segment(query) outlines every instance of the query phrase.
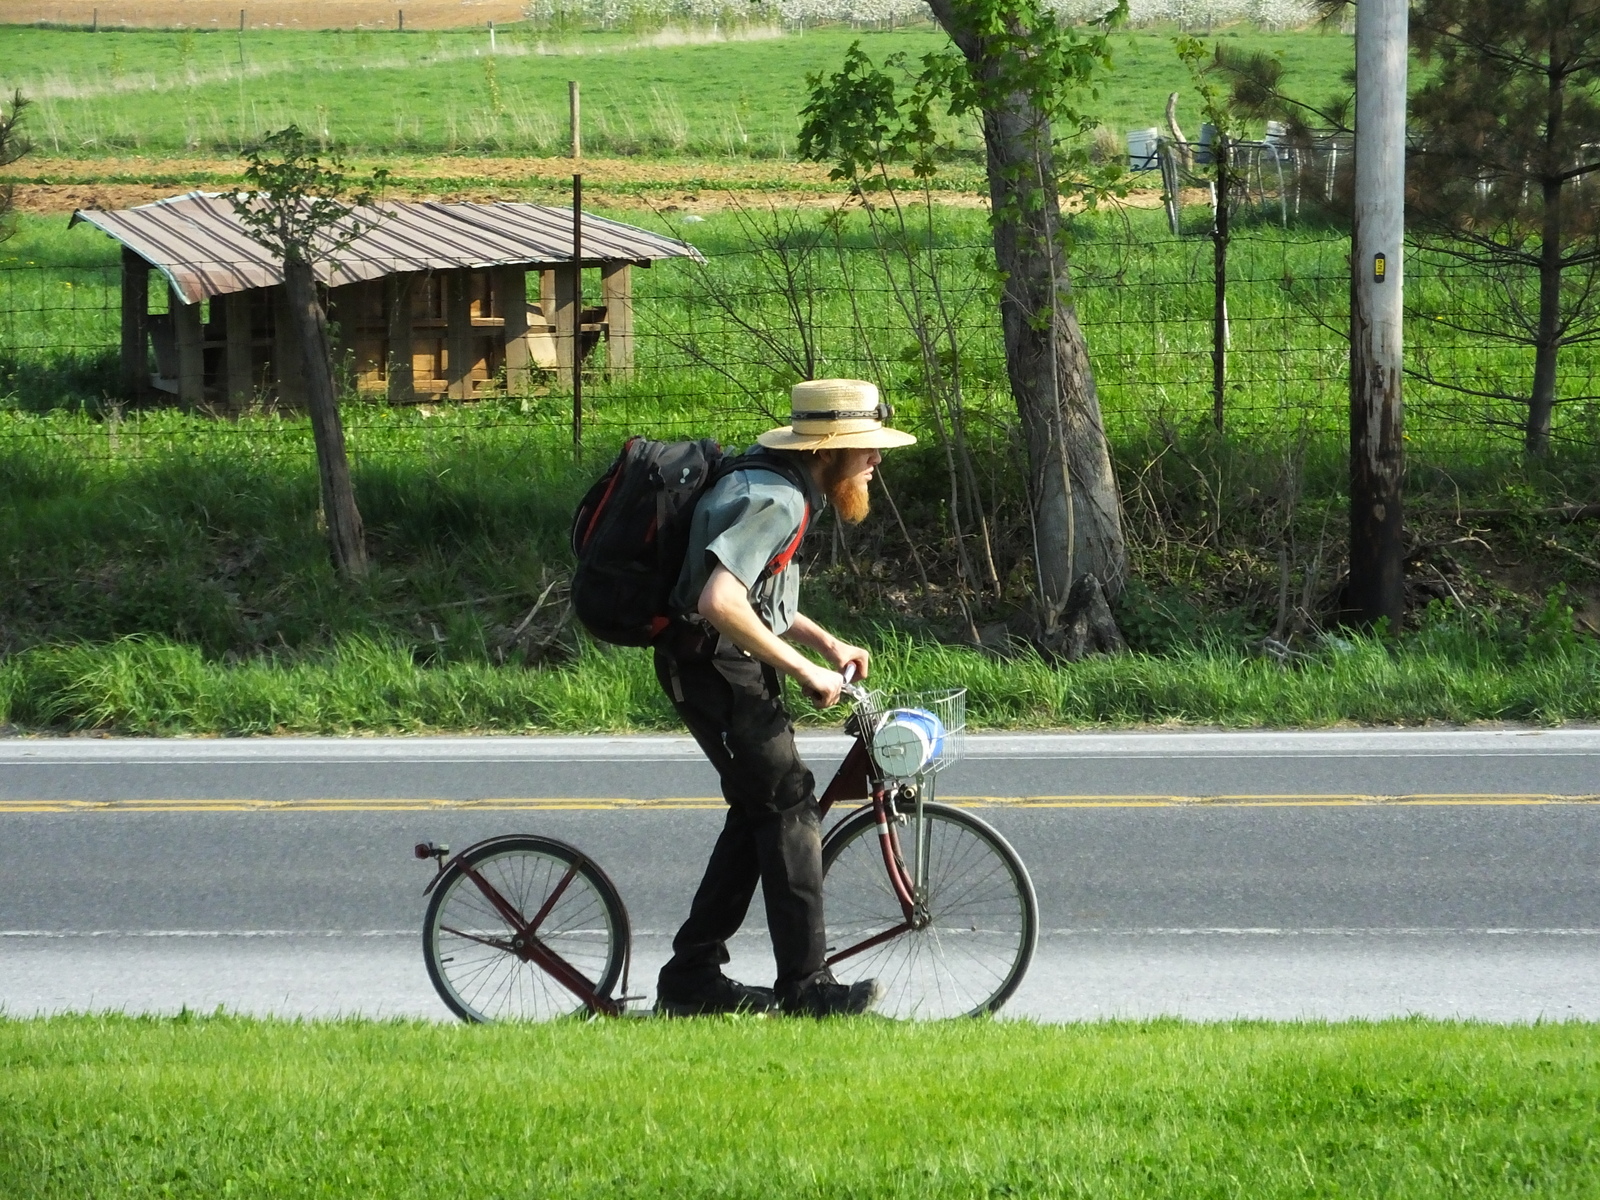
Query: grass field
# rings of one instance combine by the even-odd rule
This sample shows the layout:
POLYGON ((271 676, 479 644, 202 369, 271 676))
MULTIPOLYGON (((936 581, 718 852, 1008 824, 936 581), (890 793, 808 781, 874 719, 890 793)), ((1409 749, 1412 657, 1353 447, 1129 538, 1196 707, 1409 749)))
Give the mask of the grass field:
MULTIPOLYGON (((726 437, 765 417, 760 407, 787 387, 802 340, 750 229, 812 246, 799 260, 811 310, 807 329, 823 369, 878 380, 913 418, 920 403, 905 356, 912 337, 860 214, 844 222, 837 238, 824 226, 829 210, 771 212, 756 199, 745 212, 717 212, 695 225, 681 224, 674 211, 600 204, 593 211, 689 239, 712 260, 704 271, 686 262, 665 262, 637 276, 639 336, 638 381, 625 387, 594 381, 594 424, 618 430, 690 431, 708 421, 726 437), (718 312, 717 295, 732 300, 748 321, 772 330, 782 358, 718 312)), ((1211 408, 1211 246, 1195 229, 1209 210, 1188 210, 1189 237, 1173 239, 1160 212, 1140 210, 1080 217, 1073 225, 1075 302, 1088 337, 1108 426, 1117 436, 1134 436, 1160 420, 1184 427, 1211 408)), ((1307 431, 1339 438, 1345 429, 1345 235, 1335 227, 1242 220, 1230 258, 1229 423, 1240 434, 1284 437, 1307 431)), ((15 239, 0 245, 0 398, 0 405, 31 410, 101 404, 119 335, 118 245, 91 227, 69 229, 61 218, 26 216, 15 239)), ((986 419, 1003 422, 1010 407, 998 327, 992 316, 987 276, 974 264, 991 258, 985 212, 951 206, 938 211, 934 240, 947 299, 960 334, 968 388, 986 419)), ((1429 318, 1463 292, 1414 255, 1407 280, 1409 361, 1481 387, 1525 388, 1533 370, 1531 353, 1469 337, 1429 318)), ((1407 389, 1407 429, 1414 448, 1431 452, 1515 442, 1516 405, 1490 405, 1413 381, 1407 389)), ((1579 401, 1559 409, 1557 437, 1576 447, 1600 442, 1600 404, 1579 401)), ((1563 395, 1593 395, 1596 361, 1592 350, 1580 344, 1563 352, 1558 387, 1563 395)), ((159 286, 151 292, 156 312, 166 305, 159 286)))
MULTIPOLYGON (((498 55, 489 56, 486 32, 475 30, 399 34, 375 32, 131 32, 99 34, 14 27, 6 30, 7 54, 0 68, 0 90, 19 88, 39 101, 30 127, 43 155, 86 158, 132 152, 154 157, 234 152, 267 131, 295 122, 346 153, 549 154, 567 150, 567 80, 583 83, 585 148, 593 154, 793 159, 807 73, 836 69, 848 44, 858 39, 875 59, 899 50, 917 56, 944 43, 929 27, 881 32, 829 28, 775 37, 753 29, 755 40, 641 46, 624 34, 586 34, 559 45, 544 34, 516 29, 497 30, 498 55)), ((1097 106, 1104 124, 1119 133, 1160 123, 1168 91, 1184 91, 1182 114, 1194 134, 1199 124, 1185 71, 1174 55, 1169 35, 1134 30, 1115 37, 1116 70, 1105 78, 1097 106)), ((1223 34, 1241 46, 1282 54, 1296 84, 1317 98, 1335 90, 1353 59, 1350 39, 1337 33, 1258 33, 1242 29, 1223 34)), ((972 128, 957 130, 961 144, 976 149, 972 128)), ((26 160, 15 171, 28 177, 26 160)))
MULTIPOLYGON (((585 461, 574 465, 566 433, 570 399, 556 388, 462 406, 351 405, 345 412, 357 486, 377 568, 369 586, 342 589, 331 577, 320 535, 309 432, 303 417, 265 412, 226 422, 164 408, 122 411, 109 405, 115 336, 114 246, 95 232, 32 219, 10 245, 0 436, 0 653, 0 719, 28 726, 160 732, 660 728, 670 723, 641 654, 604 654, 541 624, 538 644, 511 636, 538 597, 568 570, 564 527, 577 496, 627 432, 716 437, 744 445, 794 374, 779 354, 713 315, 706 288, 731 288, 793 354, 795 337, 731 214, 687 228, 711 257, 706 272, 666 263, 640 275, 638 381, 591 384, 585 461)), ((1590 413, 1564 408, 1559 452, 1547 463, 1527 464, 1488 414, 1409 386, 1409 522, 1419 550, 1413 631, 1395 645, 1300 640, 1308 658, 1285 670, 1250 650, 1283 621, 1284 600, 1326 606, 1343 553, 1343 345, 1306 305, 1339 303, 1341 241, 1324 231, 1256 229, 1236 246, 1229 436, 1209 434, 1209 251, 1203 239, 1160 242, 1132 218, 1101 217, 1079 227, 1080 301, 1123 484, 1137 580, 1118 614, 1142 657, 1058 668, 937 647, 969 635, 947 591, 921 593, 906 561, 906 535, 884 509, 846 539, 826 528, 811 545, 807 607, 884 647, 897 682, 971 685, 975 721, 992 726, 1179 721, 1263 726, 1365 721, 1591 719, 1600 714, 1597 644, 1573 632, 1569 605, 1587 630, 1600 629, 1600 553, 1590 524, 1563 524, 1550 510, 1592 499, 1600 480, 1590 413)), ((982 213, 952 210, 940 225, 984 486, 996 518, 1004 597, 980 602, 980 621, 1000 620, 1028 603, 1027 516, 1016 493, 1014 422, 981 276, 970 268, 984 235, 982 213)), ((846 258, 821 257, 813 332, 826 370, 881 380, 909 426, 928 435, 916 379, 906 377, 907 332, 855 227, 846 228, 846 258), (848 269, 858 304, 836 285, 848 269)), ((890 458, 883 473, 937 582, 955 574, 942 461, 928 440, 890 458)), ((1410 347, 1483 378, 1527 369, 1508 351, 1427 340, 1425 325, 1410 347)), ((1571 353, 1564 387, 1582 388, 1592 360, 1571 353)))
POLYGON ((698 1197, 1253 1197, 1592 1197, 1600 1147, 1600 1033, 1594 1025, 1480 1026, 1419 1021, 1307 1025, 1149 1023, 1046 1027, 1018 1024, 889 1025, 879 1022, 624 1022, 499 1029, 363 1023, 296 1024, 185 1016, 175 1020, 77 1017, 0 1023, 0 1193, 17 1200, 77 1197, 382 1197, 386 1200, 449 1196, 698 1197))
MULTIPOLYGON (((512 639, 529 606, 569 569, 562 537, 572 502, 626 432, 716 437, 740 445, 767 424, 808 334, 823 372, 879 379, 909 427, 929 433, 910 332, 857 215, 833 244, 809 209, 783 237, 817 249, 805 268, 815 311, 803 331, 790 318, 738 212, 683 226, 664 200, 645 208, 634 192, 721 171, 717 185, 825 190, 821 167, 785 165, 806 71, 833 67, 857 36, 878 56, 936 45, 929 29, 865 34, 833 29, 747 42, 626 48, 624 35, 586 35, 548 55, 515 30, 490 59, 480 34, 268 33, 233 35, 12 30, 11 81, 35 89, 52 178, 188 181, 230 178, 236 146, 259 130, 302 117, 354 155, 465 180, 489 194, 529 194, 516 154, 552 147, 505 131, 544 110, 561 145, 566 78, 586 79, 587 144, 615 153, 597 210, 690 237, 712 260, 704 271, 668 263, 638 274, 639 377, 631 383, 590 382, 585 461, 573 466, 564 431, 569 398, 552 388, 464 407, 353 405, 347 414, 357 487, 378 571, 354 591, 333 582, 320 541, 308 428, 299 416, 264 412, 233 421, 115 406, 116 246, 59 218, 26 217, 0 261, 0 655, 0 721, 54 728, 185 731, 661 728, 668 718, 639 655, 605 655, 559 627, 512 639), (139 131, 141 157, 106 157, 117 120, 139 131), (718 314, 718 294, 772 335, 765 344, 718 314)), ((1526 464, 1515 453, 1516 410, 1408 382, 1409 520, 1418 550, 1414 630, 1392 644, 1300 637, 1291 669, 1252 656, 1295 604, 1329 617, 1344 549, 1345 239, 1337 228, 1241 221, 1231 263, 1228 435, 1210 434, 1210 247, 1201 236, 1173 242, 1158 213, 1129 210, 1075 222, 1074 278, 1124 493, 1136 576, 1118 614, 1140 656, 1067 668, 940 647, 973 633, 944 585, 955 573, 944 467, 928 440, 884 469, 938 586, 925 593, 908 579, 906 534, 883 510, 853 535, 825 529, 812 550, 807 606, 880 645, 903 682, 970 683, 976 720, 992 725, 1172 721, 1275 725, 1357 720, 1589 719, 1600 713, 1600 672, 1589 631, 1600 630, 1600 547, 1589 524, 1565 524, 1551 511, 1590 500, 1600 485, 1600 405, 1563 405, 1552 460, 1526 464)), ((1009 619, 1028 605, 1030 551, 1016 473, 1016 431, 988 289, 985 213, 942 207, 934 240, 955 321, 984 502, 995 515, 1000 592, 978 605, 977 623, 1009 619)), ((1532 371, 1523 352, 1466 340, 1428 317, 1448 294, 1423 260, 1408 265, 1410 361, 1477 386, 1519 385, 1532 371)), ((1117 34, 1118 72, 1105 81, 1105 122, 1116 130, 1155 122, 1169 89, 1186 85, 1165 35, 1117 34)), ((1310 95, 1334 89, 1351 47, 1339 34, 1230 34, 1285 56, 1310 95)), ((1562 358, 1562 393, 1593 395, 1594 355, 1579 347, 1562 358)))
MULTIPOLYGON (((383 0, 250 0, 243 13, 248 30, 396 29, 398 9, 404 11, 407 30, 483 27, 487 21, 510 24, 522 19, 525 5, 518 0, 410 0, 402 5, 383 0)), ((101 30, 109 32, 135 28, 202 31, 237 29, 242 10, 230 0, 5 0, 0 9, 6 23, 94 29, 96 22, 101 30)))

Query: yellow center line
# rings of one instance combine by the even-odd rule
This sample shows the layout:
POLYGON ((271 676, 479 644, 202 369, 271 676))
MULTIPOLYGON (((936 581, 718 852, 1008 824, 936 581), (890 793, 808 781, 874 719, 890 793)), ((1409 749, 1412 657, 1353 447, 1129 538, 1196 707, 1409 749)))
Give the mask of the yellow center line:
MULTIPOLYGON (((243 798, 115 800, 0 800, 0 814, 142 812, 437 812, 460 811, 566 811, 722 809, 725 801, 710 796, 651 799, 609 798, 363 799, 256 800, 243 798)), ((1171 795, 943 796, 939 801, 961 807, 1101 809, 1105 808, 1455 806, 1477 807, 1600 804, 1600 795, 1488 794, 1328 795, 1324 794, 1175 796, 1171 795)))

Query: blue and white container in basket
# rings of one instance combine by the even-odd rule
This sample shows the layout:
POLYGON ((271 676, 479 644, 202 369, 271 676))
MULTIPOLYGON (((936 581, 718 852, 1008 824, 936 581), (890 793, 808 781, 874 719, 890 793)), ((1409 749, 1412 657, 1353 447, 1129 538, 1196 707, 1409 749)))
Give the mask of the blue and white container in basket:
POLYGON ((922 708, 898 708, 885 712, 874 732, 872 750, 875 762, 886 776, 909 777, 923 770, 943 753, 946 734, 945 726, 934 713, 922 708))

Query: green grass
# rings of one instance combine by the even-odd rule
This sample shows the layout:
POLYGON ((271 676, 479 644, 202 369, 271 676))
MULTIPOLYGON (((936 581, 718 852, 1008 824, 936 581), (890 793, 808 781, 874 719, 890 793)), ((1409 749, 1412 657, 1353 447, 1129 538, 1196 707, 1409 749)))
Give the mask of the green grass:
POLYGON ((77 1197, 544 1197, 1174 1197, 1427 1197, 1594 1196, 1600 1147, 1600 1027, 1584 1024, 1501 1027, 1431 1022, 1188 1025, 1174 1021, 1047 1027, 1018 1023, 892 1025, 879 1022, 622 1022, 481 1028, 352 1022, 309 1024, 184 1018, 69 1017, 0 1023, 0 1192, 16 1200, 77 1197))
MULTIPOLYGON (((0 410, 0 655, 0 720, 28 726, 174 733, 441 729, 558 730, 671 727, 643 656, 573 645, 529 670, 506 641, 536 597, 570 566, 564 542, 572 505, 626 432, 718 437, 742 445, 769 422, 756 405, 782 396, 789 370, 711 311, 705 286, 734 287, 781 332, 783 321, 731 216, 690 227, 713 261, 707 274, 667 262, 639 275, 640 381, 591 385, 586 458, 574 464, 567 441, 568 397, 556 392, 403 410, 366 402, 345 409, 356 484, 376 567, 367 585, 346 589, 333 579, 320 532, 309 425, 298 415, 258 414, 227 422, 165 408, 112 409, 114 298, 110 242, 92 231, 31 220, 4 252, 15 266, 0 410), (29 287, 46 288, 55 306, 28 311, 29 287)), ((1005 662, 937 645, 965 631, 949 603, 915 595, 903 537, 882 506, 839 559, 826 530, 815 540, 806 607, 884 648, 887 678, 904 686, 967 684, 977 724, 1004 726, 1180 721, 1246 726, 1368 721, 1573 720, 1600 717, 1595 641, 1575 638, 1564 610, 1595 592, 1593 527, 1553 524, 1540 509, 1591 499, 1600 485, 1590 411, 1565 405, 1558 453, 1544 464, 1521 461, 1506 434, 1443 395, 1408 389, 1408 512, 1415 540, 1455 544, 1472 529, 1487 542, 1452 583, 1471 611, 1432 616, 1392 645, 1301 642, 1311 659, 1287 670, 1250 654, 1276 621, 1283 549, 1293 598, 1333 587, 1344 531, 1343 347, 1304 305, 1337 302, 1337 239, 1315 229, 1252 232, 1239 242, 1228 437, 1209 434, 1208 280, 1204 241, 1143 244, 1140 227, 1105 218, 1079 226, 1079 296, 1125 496, 1137 578, 1118 614, 1140 656, 1057 668, 1032 658, 1005 662), (1454 520, 1463 506, 1510 513, 1493 530, 1454 520), (1559 585, 1573 590, 1540 615, 1540 604, 1559 585)), ((1005 601, 983 621, 1026 603, 1030 555, 1015 469, 1013 419, 974 249, 984 233, 980 214, 952 213, 940 230, 959 319, 980 476, 996 519, 1005 601)), ((909 342, 854 227, 845 232, 871 326, 857 326, 830 256, 818 261, 817 330, 826 371, 881 379, 909 427, 928 434, 921 398, 900 357, 909 342)), ((937 582, 954 576, 942 460, 928 439, 883 468, 937 582)), ((1515 354, 1479 347, 1454 348, 1462 372, 1520 371, 1515 354)), ((1571 352, 1564 387, 1578 387, 1592 363, 1571 352)))
MULTIPOLYGON (((629 48, 625 34, 582 34, 553 54, 539 52, 545 35, 507 28, 500 36, 502 53, 490 59, 483 31, 401 34, 375 32, 231 33, 124 32, 110 35, 9 27, 0 91, 18 87, 39 99, 29 125, 42 154, 88 158, 129 151, 158 156, 200 153, 231 155, 267 131, 295 122, 349 153, 562 154, 567 147, 567 80, 583 84, 585 148, 590 154, 793 158, 807 73, 837 69, 849 44, 857 39, 877 60, 897 50, 918 56, 946 43, 929 25, 888 33, 828 28, 766 40, 629 48)), ((1167 33, 1124 32, 1114 38, 1116 70, 1105 78, 1091 110, 1116 132, 1160 124, 1168 91, 1184 92, 1181 113, 1192 136, 1198 131, 1197 101, 1167 33)), ((1240 46, 1282 54, 1295 85, 1317 100, 1339 88, 1339 75, 1353 63, 1352 39, 1332 32, 1262 33, 1240 28, 1221 35, 1240 46)), ((975 126, 958 132, 966 149, 977 150, 975 126)))
MULTIPOLYGON (((1006 660, 881 629, 857 633, 876 650, 875 679, 899 691, 966 686, 968 721, 975 728, 1196 724, 1246 728, 1320 727, 1342 723, 1521 721, 1541 723, 1600 719, 1600 647, 1585 639, 1515 632, 1501 640, 1437 618, 1396 646, 1356 635, 1334 639, 1288 669, 1228 644, 1052 665, 1033 655, 1006 660)), ((584 645, 573 663, 536 670, 465 660, 418 663, 428 647, 351 635, 320 651, 231 662, 208 659, 195 645, 156 636, 30 649, 0 661, 0 721, 33 728, 86 729, 144 735, 199 734, 676 731, 680 726, 655 681, 648 652, 584 645)), ((844 710, 818 714, 791 688, 790 703, 805 724, 838 724, 844 710)))
MULTIPOLYGON (((571 643, 530 671, 507 641, 536 596, 571 566, 563 542, 574 502, 626 433, 716 437, 738 446, 768 425, 795 371, 718 312, 708 295, 719 289, 793 352, 799 338, 735 215, 684 227, 711 258, 705 271, 678 261, 638 273, 639 379, 589 384, 585 459, 574 464, 567 440, 570 398, 553 387, 467 405, 346 407, 348 442, 376 571, 359 589, 337 585, 321 538, 309 426, 301 416, 260 413, 227 422, 165 408, 115 408, 116 248, 97 232, 31 219, 3 250, 0 274, 0 621, 0 719, 29 726, 159 732, 655 728, 671 725, 641 655, 611 655, 571 643)), ((917 596, 903 534, 883 509, 839 551, 826 528, 814 542, 807 610, 889 648, 895 683, 972 686, 974 720, 987 726, 1184 721, 1249 726, 1365 721, 1569 720, 1599 717, 1596 642, 1575 637, 1563 605, 1593 601, 1600 553, 1592 525, 1560 526, 1540 510, 1592 499, 1600 487, 1599 406, 1562 405, 1553 458, 1532 464, 1516 454, 1514 406, 1467 407, 1448 392, 1407 384, 1409 538, 1443 547, 1441 595, 1456 615, 1430 615, 1393 645, 1305 642, 1310 659, 1287 671, 1250 654, 1276 625, 1283 570, 1295 603, 1305 589, 1329 617, 1344 534, 1346 353, 1336 325, 1346 290, 1336 230, 1246 226, 1235 246, 1227 436, 1210 433, 1209 247, 1203 239, 1163 240, 1158 213, 1084 219, 1075 225, 1078 299, 1126 502, 1136 578, 1118 614, 1140 656, 1060 668, 937 648, 967 631, 948 596, 917 596), (1455 520, 1461 508, 1505 513, 1492 529, 1455 520)), ((821 372, 877 379, 923 445, 891 456, 883 470, 937 584, 955 576, 944 470, 906 354, 913 342, 856 219, 807 266, 821 372)), ((978 614, 986 622, 1028 604, 1031 550, 1016 468, 1017 438, 983 261, 983 215, 943 212, 935 238, 956 323, 981 488, 994 518, 1003 597, 978 614)), ((1407 353, 1474 383, 1527 378, 1528 356, 1412 320, 1407 353)), ((1577 347, 1562 357, 1562 391, 1592 394, 1593 356, 1577 347)), ((1437 283, 1419 271, 1412 302, 1435 302, 1437 283)))
MULTIPOLYGON (((713 259, 707 270, 674 260, 636 274, 640 379, 627 387, 591 384, 596 421, 622 429, 656 428, 690 435, 711 409, 720 423, 733 411, 748 419, 786 390, 794 370, 720 313, 710 294, 731 296, 745 319, 768 328, 799 358, 799 335, 772 277, 751 249, 747 223, 775 220, 758 207, 753 217, 721 212, 696 225, 673 225, 670 215, 639 208, 594 210, 689 239, 713 259)), ((1133 437, 1158 422, 1185 428, 1211 411, 1211 247, 1203 236, 1173 240, 1159 212, 1085 216, 1074 223, 1073 279, 1109 431, 1133 437)), ((1229 428, 1243 436, 1281 437, 1304 431, 1342 439, 1347 401, 1347 237, 1339 230, 1308 223, 1285 227, 1243 220, 1230 256, 1229 428)), ((26 217, 13 240, 0 245, 0 404, 32 409, 99 404, 115 387, 119 275, 116 243, 90 227, 67 229, 62 218, 26 217)), ((817 213, 799 215, 787 237, 816 239, 819 249, 804 266, 820 371, 879 380, 900 410, 913 417, 921 405, 920 381, 907 363, 913 342, 859 217, 846 221, 837 249, 817 213)), ((936 236, 946 298, 960 332, 965 390, 981 419, 1001 427, 1013 418, 988 274, 974 265, 992 261, 985 218, 981 212, 945 208, 938 215, 936 236)), ((1413 255, 1408 283, 1407 361, 1473 388, 1515 391, 1531 386, 1532 351, 1456 332, 1432 317, 1464 301, 1489 307, 1502 301, 1490 284, 1445 286, 1442 266, 1413 255)), ((1406 385, 1407 435, 1414 448, 1435 452, 1490 443, 1515 444, 1516 404, 1481 401, 1411 379, 1406 385)), ((1600 404, 1585 400, 1559 406, 1555 437, 1583 445, 1600 443, 1600 404)), ((1597 358, 1589 347, 1572 346, 1559 359, 1558 394, 1593 397, 1597 358)), ((1526 304, 1536 279, 1507 283, 1526 304)), ((164 291, 156 281, 152 308, 164 309, 164 291)))

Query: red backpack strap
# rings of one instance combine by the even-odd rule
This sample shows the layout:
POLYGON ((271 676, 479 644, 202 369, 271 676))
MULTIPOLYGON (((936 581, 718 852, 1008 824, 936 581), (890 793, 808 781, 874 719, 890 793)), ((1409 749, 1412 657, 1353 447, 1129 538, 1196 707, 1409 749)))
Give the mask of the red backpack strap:
POLYGON ((617 460, 612 469, 609 481, 602 495, 585 525, 579 544, 575 549, 580 553, 587 545, 612 494, 623 475, 626 457, 637 437, 630 437, 624 444, 617 460))
POLYGON ((775 577, 788 567, 799 548, 807 529, 810 516, 809 503, 805 503, 802 518, 797 531, 790 543, 768 562, 765 573, 767 577, 775 577))

